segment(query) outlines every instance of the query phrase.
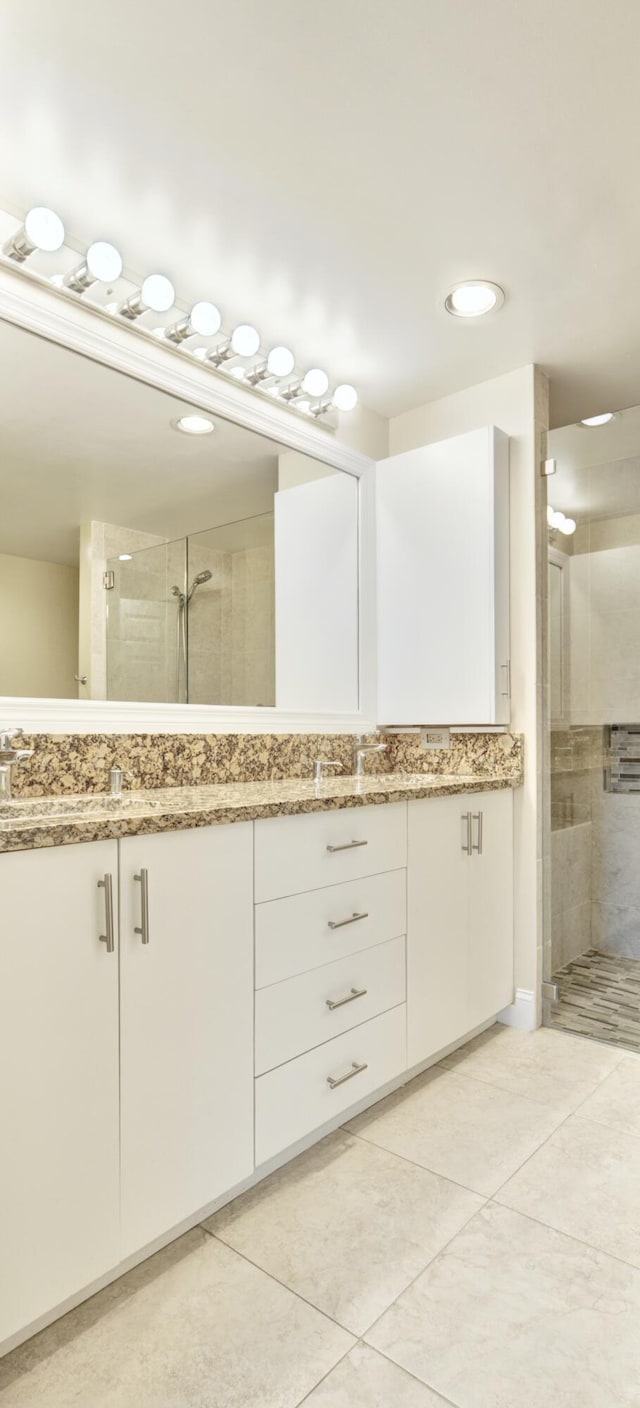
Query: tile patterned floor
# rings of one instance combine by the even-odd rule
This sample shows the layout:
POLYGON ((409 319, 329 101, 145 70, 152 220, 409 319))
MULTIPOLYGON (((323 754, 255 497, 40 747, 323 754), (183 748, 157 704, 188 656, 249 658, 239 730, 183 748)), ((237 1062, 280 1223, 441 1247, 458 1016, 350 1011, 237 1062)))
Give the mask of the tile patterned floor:
POLYGON ((640 1226, 637 1209, 640 1180, 640 1056, 548 1029, 526 1034, 498 1025, 386 1099, 0 1362, 0 1408, 300 1408, 540 1408, 640 1408, 640 1226))
POLYGON ((588 1036, 627 1049, 640 1052, 640 961, 632 959, 607 955, 596 950, 589 950, 555 974, 553 979, 559 986, 559 1000, 551 1005, 550 1017, 551 1025, 565 1031, 588 1036))

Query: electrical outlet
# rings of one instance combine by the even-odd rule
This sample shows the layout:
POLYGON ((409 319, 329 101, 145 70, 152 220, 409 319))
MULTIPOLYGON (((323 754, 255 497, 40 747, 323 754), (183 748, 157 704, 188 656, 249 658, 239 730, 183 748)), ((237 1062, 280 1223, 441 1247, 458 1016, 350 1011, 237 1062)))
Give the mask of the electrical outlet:
POLYGON ((445 728, 439 729, 431 729, 423 728, 420 732, 420 740, 422 748, 433 749, 449 749, 451 746, 450 730, 445 728))

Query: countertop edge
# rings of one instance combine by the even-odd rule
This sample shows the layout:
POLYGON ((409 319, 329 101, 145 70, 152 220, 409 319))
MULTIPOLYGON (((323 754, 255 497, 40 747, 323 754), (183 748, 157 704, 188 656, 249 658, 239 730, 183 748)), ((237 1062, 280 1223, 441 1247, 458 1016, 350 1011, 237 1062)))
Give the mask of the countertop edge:
POLYGON ((458 783, 449 776, 441 783, 415 784, 385 792, 364 791, 357 794, 296 798, 188 810, 155 813, 147 815, 57 820, 53 821, 45 818, 22 824, 17 820, 15 825, 0 833, 0 853, 30 850, 109 839, 121 839, 135 835, 160 833, 288 816, 457 795, 520 788, 524 776, 479 776, 471 780, 467 775, 458 783))

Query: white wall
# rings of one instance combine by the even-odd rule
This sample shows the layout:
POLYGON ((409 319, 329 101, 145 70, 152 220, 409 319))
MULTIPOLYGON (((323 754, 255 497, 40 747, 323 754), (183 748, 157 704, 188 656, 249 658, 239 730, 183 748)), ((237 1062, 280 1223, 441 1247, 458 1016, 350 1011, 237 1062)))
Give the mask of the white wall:
POLYGON ((548 422, 548 391, 546 378, 531 365, 404 413, 390 422, 389 451, 391 455, 493 423, 510 436, 512 729, 525 735, 525 785, 515 793, 515 987, 538 992, 542 971, 543 917, 542 824, 542 785, 539 725, 542 715, 542 687, 539 683, 538 655, 542 648, 542 577, 537 560, 536 522, 542 511, 538 463, 541 456, 540 434, 548 422))
POLYGON ((67 698, 73 696, 78 689, 73 676, 78 670, 78 571, 76 567, 10 555, 0 555, 0 695, 67 698))

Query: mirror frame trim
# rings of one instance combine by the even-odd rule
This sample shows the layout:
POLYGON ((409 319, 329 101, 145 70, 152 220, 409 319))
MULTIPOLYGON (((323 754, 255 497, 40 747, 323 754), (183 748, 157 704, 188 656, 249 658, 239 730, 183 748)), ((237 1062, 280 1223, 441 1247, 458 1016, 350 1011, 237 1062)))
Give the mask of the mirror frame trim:
POLYGON ((22 725, 27 732, 65 733, 363 733, 375 727, 376 632, 375 627, 375 548, 374 461, 336 439, 332 432, 203 367, 183 354, 132 327, 123 326, 97 307, 68 299, 41 278, 0 265, 0 318, 68 349, 179 398, 360 479, 359 530, 359 660, 360 708, 356 713, 332 714, 283 711, 277 709, 0 696, 1 722, 9 726, 22 725))

